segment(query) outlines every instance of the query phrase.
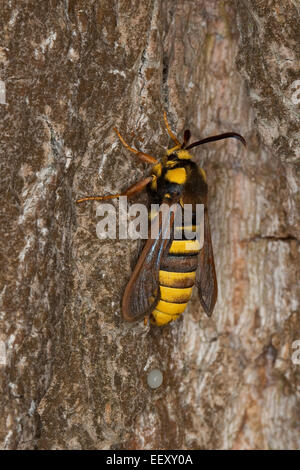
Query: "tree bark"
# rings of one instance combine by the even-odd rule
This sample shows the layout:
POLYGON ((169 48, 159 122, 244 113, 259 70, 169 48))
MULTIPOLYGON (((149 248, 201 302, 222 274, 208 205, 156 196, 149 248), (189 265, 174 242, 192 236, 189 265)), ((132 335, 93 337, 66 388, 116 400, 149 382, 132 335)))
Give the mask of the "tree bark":
MULTIPOLYGON (((2 5, 1 78, 6 88, 6 104, 0 103, 3 144, 1 166, 2 220, 0 237, 2 248, 0 343, 1 395, 0 440, 3 449, 298 449, 300 445, 300 366, 292 360, 294 340, 300 340, 299 291, 299 175, 299 108, 299 4, 294 1, 264 3, 258 0, 237 2, 210 0, 131 0, 74 0, 21 3, 15 0, 2 5), (82 195, 118 193, 148 174, 148 168, 122 147, 112 129, 115 125, 130 144, 161 159, 169 142, 162 119, 166 108, 174 132, 182 136, 184 128, 190 128, 194 140, 216 133, 231 131, 242 133, 248 142, 246 151, 237 141, 221 141, 192 150, 194 157, 207 173, 209 188, 209 211, 219 289, 218 301, 212 318, 205 317, 195 291, 183 319, 160 329, 139 322, 128 325, 121 317, 120 301, 138 255, 139 243, 131 240, 99 240, 96 234, 96 203, 75 206, 75 200, 82 195), (155 367, 163 372, 162 386, 154 391, 147 386, 147 374, 155 367)), ((145 202, 144 195, 134 202, 145 202)))

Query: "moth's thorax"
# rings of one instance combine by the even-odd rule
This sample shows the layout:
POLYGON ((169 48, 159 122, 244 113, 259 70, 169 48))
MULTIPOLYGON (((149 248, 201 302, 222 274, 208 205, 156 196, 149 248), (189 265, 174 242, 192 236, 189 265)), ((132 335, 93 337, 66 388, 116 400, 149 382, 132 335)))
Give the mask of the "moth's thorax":
POLYGON ((167 150, 167 151, 161 162, 153 166, 152 171, 153 181, 149 184, 148 189, 154 203, 161 203, 165 197, 176 198, 180 197, 184 194, 188 201, 194 200, 198 193, 201 204, 204 196, 207 190, 205 171, 197 165, 192 159, 192 155, 188 151, 183 150, 179 145, 167 150))
MULTIPOLYGON (((181 175, 183 175, 183 171, 186 165, 185 164, 186 161, 192 160, 192 155, 188 151, 180 149, 180 146, 176 146, 167 150, 165 155, 162 159, 161 163, 154 165, 152 169, 152 173, 155 178, 163 177, 167 179, 166 176, 169 170, 173 168, 177 169, 182 168, 181 175)), ((182 185, 182 182, 178 183, 182 185)), ((182 178, 179 179, 182 180, 182 178)))

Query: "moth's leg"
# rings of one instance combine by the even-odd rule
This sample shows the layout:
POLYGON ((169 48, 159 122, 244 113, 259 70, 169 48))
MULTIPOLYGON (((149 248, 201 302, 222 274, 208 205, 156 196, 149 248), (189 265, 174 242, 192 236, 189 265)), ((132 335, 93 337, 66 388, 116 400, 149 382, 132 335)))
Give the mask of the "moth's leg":
POLYGON ((150 176, 146 178, 136 183, 135 183, 122 193, 112 195, 100 196, 92 196, 94 195, 84 197, 76 200, 77 203, 79 203, 90 200, 106 200, 120 197, 121 196, 125 196, 130 197, 134 195, 138 194, 153 180, 153 176, 150 176))
POLYGON ((115 127, 114 130, 118 136, 123 145, 130 151, 134 153, 140 160, 145 162, 147 163, 154 164, 158 163, 158 160, 154 157, 148 154, 135 149, 129 146, 125 141, 119 132, 115 127))
POLYGON ((122 196, 126 196, 130 197, 134 195, 138 194, 153 180, 154 176, 150 176, 146 178, 136 183, 135 183, 126 190, 125 193, 121 194, 122 196))

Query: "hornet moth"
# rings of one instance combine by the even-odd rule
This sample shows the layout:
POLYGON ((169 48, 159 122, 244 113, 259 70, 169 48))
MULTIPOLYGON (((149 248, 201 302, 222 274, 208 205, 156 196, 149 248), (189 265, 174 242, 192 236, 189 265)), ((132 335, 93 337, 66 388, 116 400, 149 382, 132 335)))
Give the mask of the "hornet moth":
MULTIPOLYGON (((173 133, 168 123, 166 113, 163 114, 167 132, 176 145, 167 150, 161 162, 154 157, 129 146, 118 131, 114 129, 123 145, 132 152, 142 161, 153 165, 151 175, 134 184, 122 193, 108 196, 89 196, 78 199, 77 204, 90 200, 105 200, 125 196, 129 197, 137 194, 147 188, 151 200, 164 208, 164 215, 169 216, 168 220, 169 238, 164 237, 164 229, 161 216, 152 217, 151 225, 156 225, 154 232, 158 235, 154 238, 148 237, 134 270, 124 292, 122 303, 122 312, 124 319, 130 322, 144 318, 146 324, 149 318, 152 323, 161 326, 177 319, 184 311, 191 296, 193 286, 196 285, 202 307, 208 316, 212 314, 217 298, 218 289, 210 230, 207 203, 208 188, 205 171, 192 161, 192 156, 189 152, 192 148, 207 143, 229 138, 236 138, 246 145, 245 139, 238 133, 230 132, 208 137, 188 145, 191 134, 189 130, 185 130, 182 144, 173 133), (195 204, 204 204, 204 243, 202 249, 197 239, 185 239, 184 234, 181 240, 174 239, 174 230, 184 231, 184 227, 176 226, 170 208, 174 205, 192 204, 193 216, 195 204)), ((191 230, 194 232, 200 229, 193 222, 191 230)))

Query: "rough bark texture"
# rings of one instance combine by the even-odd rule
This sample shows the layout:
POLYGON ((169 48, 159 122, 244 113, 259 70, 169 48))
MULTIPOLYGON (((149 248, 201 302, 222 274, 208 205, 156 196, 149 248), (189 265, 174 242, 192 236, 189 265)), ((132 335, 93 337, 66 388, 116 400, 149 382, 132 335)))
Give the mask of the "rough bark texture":
POLYGON ((73 0, 41 2, 2 2, 1 80, 5 81, 7 104, 0 105, 2 131, 1 186, 2 197, 1 216, 1 391, 0 439, 3 449, 115 449, 120 448, 295 449, 300 447, 300 366, 292 363, 292 341, 300 339, 299 294, 299 146, 299 4, 296 0, 277 1, 157 0, 73 0), (160 157, 169 143, 161 113, 166 108, 173 127, 179 134, 188 126, 194 138, 232 130, 242 133, 249 143, 246 151, 234 140, 194 149, 195 159, 207 170, 210 193, 210 217, 219 287, 219 298, 212 319, 205 318, 195 292, 184 319, 160 329, 138 324, 126 324, 121 317, 119 302, 137 257, 138 243, 131 241, 100 241, 96 234, 96 203, 75 207, 75 197, 90 193, 107 193, 122 190, 141 178, 148 170, 121 146, 112 129, 115 124, 130 143, 160 157), (157 366, 164 374, 164 384, 154 392, 146 384, 147 373, 157 366))

